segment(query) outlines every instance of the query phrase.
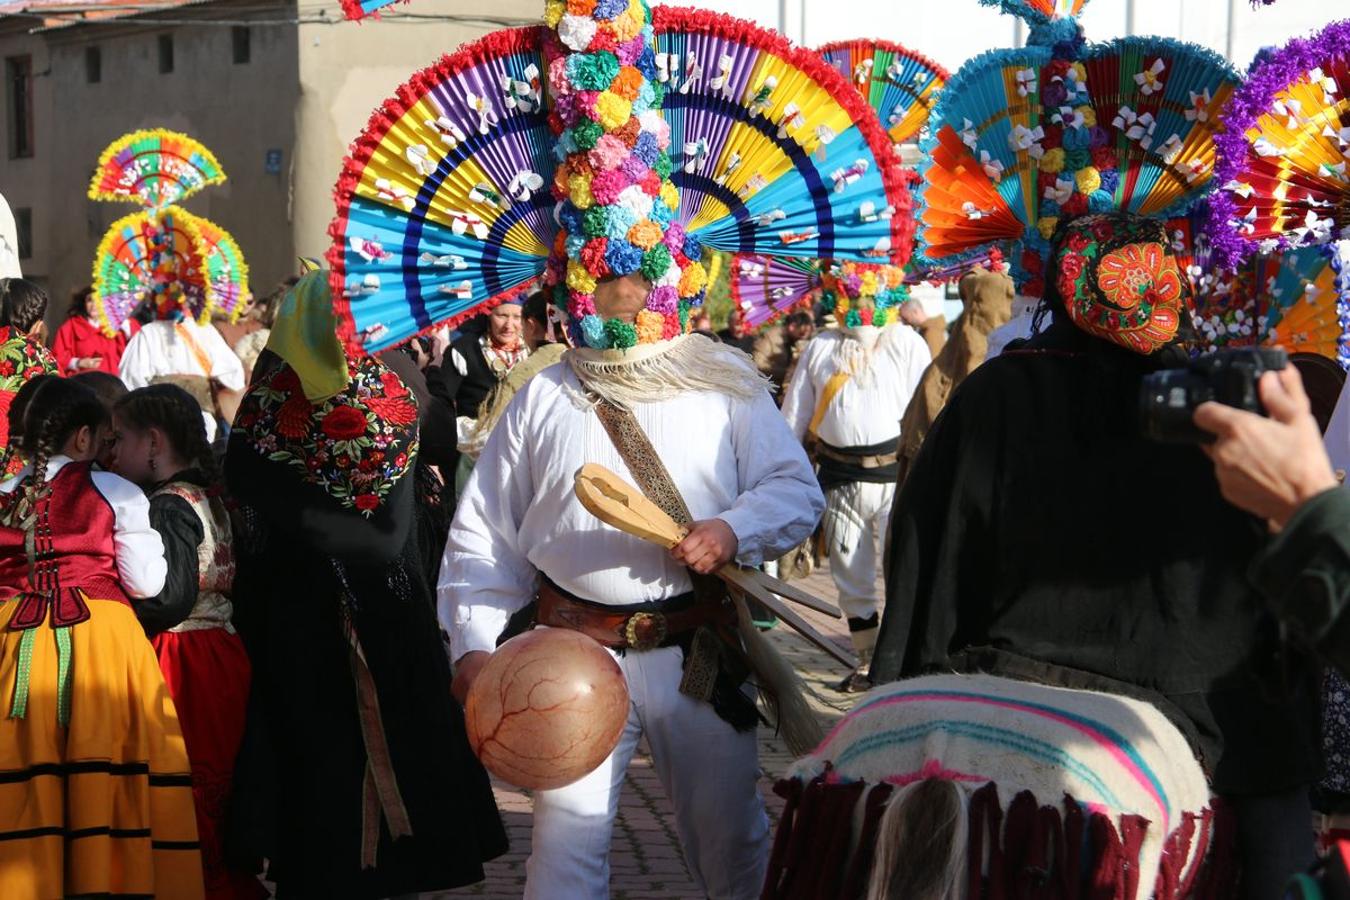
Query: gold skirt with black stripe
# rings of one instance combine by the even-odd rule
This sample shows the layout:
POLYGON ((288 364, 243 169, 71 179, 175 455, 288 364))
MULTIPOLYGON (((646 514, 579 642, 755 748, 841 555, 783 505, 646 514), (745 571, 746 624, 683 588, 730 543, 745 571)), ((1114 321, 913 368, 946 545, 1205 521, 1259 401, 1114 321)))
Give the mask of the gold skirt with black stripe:
POLYGON ((203 887, 189 764, 176 713, 155 654, 132 610, 121 602, 90 599, 91 619, 64 630, 43 623, 27 639, 6 627, 18 604, 0 603, 0 899, 45 900, 85 894, 116 897, 201 898, 203 887))

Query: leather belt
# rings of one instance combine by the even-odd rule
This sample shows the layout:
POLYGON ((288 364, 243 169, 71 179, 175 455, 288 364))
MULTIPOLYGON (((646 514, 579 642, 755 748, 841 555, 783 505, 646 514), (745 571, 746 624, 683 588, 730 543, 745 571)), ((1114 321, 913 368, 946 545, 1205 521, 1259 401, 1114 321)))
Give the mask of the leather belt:
POLYGON ((569 628, 580 632, 611 649, 643 651, 670 645, 676 638, 706 625, 735 625, 735 608, 728 604, 715 605, 695 600, 689 605, 667 611, 663 610, 630 611, 577 600, 565 594, 546 581, 539 585, 537 623, 544 626, 569 628))
POLYGON ((840 452, 826 444, 820 443, 815 449, 816 456, 865 468, 879 468, 895 464, 898 460, 898 451, 885 454, 861 455, 853 455, 840 452))

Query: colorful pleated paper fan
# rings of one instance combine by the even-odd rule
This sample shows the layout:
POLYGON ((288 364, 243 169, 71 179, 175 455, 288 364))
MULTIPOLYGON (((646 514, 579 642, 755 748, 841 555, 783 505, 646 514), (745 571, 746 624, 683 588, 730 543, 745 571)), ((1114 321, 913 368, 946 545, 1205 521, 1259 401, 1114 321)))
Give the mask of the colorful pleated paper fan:
POLYGON ((850 81, 877 114, 892 141, 897 144, 915 141, 927 124, 940 92, 950 76, 946 69, 924 56, 899 44, 882 40, 859 39, 826 44, 819 51, 828 63, 850 81))
POLYGON ((1088 0, 979 0, 982 5, 1001 8, 1004 12, 1018 16, 1033 24, 1043 24, 1055 21, 1078 18, 1087 4, 1088 0))
MULTIPOLYGON (((250 294, 248 279, 248 267, 242 252, 232 235, 211 220, 193 216, 193 223, 201 242, 207 281, 212 299, 211 306, 202 312, 203 322, 217 313, 225 314, 231 322, 237 321, 244 311, 250 294)), ((179 209, 180 216, 186 214, 179 209)))
MULTIPOLYGON (((543 27, 494 32, 417 74, 377 111, 353 147, 337 186, 338 208, 328 255, 342 337, 352 351, 378 352, 441 325, 454 324, 532 285, 541 274, 558 229, 550 189, 557 164, 543 96, 543 41, 556 39, 543 27)), ((672 179, 681 194, 677 220, 708 248, 802 258, 908 259, 913 233, 910 198, 889 138, 853 88, 815 53, 793 48, 776 34, 739 20, 695 10, 656 8, 654 15, 658 80, 666 90, 662 114, 671 127, 672 179)))
POLYGON ((160 129, 133 132, 114 141, 101 155, 88 192, 90 199, 132 202, 150 209, 159 209, 181 202, 206 186, 223 183, 226 175, 212 152, 199 142, 185 135, 160 129))
POLYGON ((96 315, 104 332, 113 335, 143 302, 151 300, 162 316, 178 308, 197 319, 209 314, 213 292, 207 281, 202 242, 193 219, 174 206, 155 213, 142 211, 124 217, 113 224, 100 242, 95 258, 93 280, 96 315))
POLYGON ((1237 82, 1237 72, 1210 50, 1161 38, 1127 38, 1088 47, 1081 61, 1053 60, 1050 48, 1039 46, 989 52, 967 63, 945 87, 933 119, 919 193, 922 267, 986 251, 989 246, 1012 246, 1011 269, 1023 295, 1039 296, 1044 286, 1044 260, 1051 236, 1062 218, 1113 210, 1163 218, 1185 210, 1211 188, 1219 114, 1237 82))
POLYGON ((749 328, 756 329, 772 322, 796 308, 808 307, 811 296, 820 286, 820 272, 818 264, 802 259, 784 259, 754 254, 737 254, 734 258, 730 281, 732 298, 743 311, 749 328))
POLYGON ((1256 63, 1225 113, 1226 133, 1219 138, 1220 161, 1218 179, 1220 187, 1213 201, 1212 235, 1220 262, 1233 266, 1251 253, 1330 243, 1350 235, 1350 22, 1334 23, 1313 38, 1295 40, 1256 63))

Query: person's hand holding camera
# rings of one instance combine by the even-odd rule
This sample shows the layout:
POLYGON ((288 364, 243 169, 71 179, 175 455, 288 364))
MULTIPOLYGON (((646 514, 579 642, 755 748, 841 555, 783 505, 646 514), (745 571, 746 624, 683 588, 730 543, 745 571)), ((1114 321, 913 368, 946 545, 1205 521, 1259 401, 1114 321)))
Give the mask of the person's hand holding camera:
POLYGON ((1215 442, 1203 448, 1215 464, 1216 475, 1223 495, 1233 505, 1267 520, 1272 531, 1279 531, 1304 502, 1338 484, 1296 367, 1291 366, 1262 374, 1258 391, 1269 418, 1214 402, 1202 403, 1194 413, 1194 425, 1216 436, 1215 442))

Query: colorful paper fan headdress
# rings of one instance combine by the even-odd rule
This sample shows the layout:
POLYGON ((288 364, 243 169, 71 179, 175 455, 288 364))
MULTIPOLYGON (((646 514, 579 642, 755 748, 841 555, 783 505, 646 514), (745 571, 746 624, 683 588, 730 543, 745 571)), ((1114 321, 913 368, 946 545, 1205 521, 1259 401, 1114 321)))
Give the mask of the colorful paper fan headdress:
POLYGON ((833 316, 837 325, 848 328, 867 326, 882 327, 894 320, 892 311, 909 299, 909 292, 903 267, 891 265, 844 262, 825 265, 821 275, 821 309, 825 314, 833 316))
POLYGON ((554 27, 497 31, 418 74, 381 107, 354 145, 337 188, 339 207, 329 257, 342 335, 351 350, 379 351, 443 324, 455 324, 544 276, 580 344, 616 349, 684 333, 691 309, 701 302, 705 278, 697 266, 701 247, 779 257, 906 260, 913 237, 909 198, 887 134, 853 88, 821 59, 752 24, 700 11, 658 8, 653 17, 642 0, 602 0, 568 5, 553 0, 545 16, 554 27), (592 317, 591 296, 598 280, 638 272, 654 286, 637 328, 592 317))
POLYGON ((162 129, 132 132, 113 142, 101 155, 88 192, 92 200, 133 202, 148 209, 161 209, 180 202, 207 186, 223 183, 227 177, 212 152, 194 138, 162 129))
POLYGON ((878 115, 893 143, 900 144, 916 140, 927 123, 939 93, 950 78, 948 71, 931 60, 899 44, 882 40, 859 39, 832 43, 822 46, 819 51, 826 61, 851 82, 878 115))
POLYGON ((752 330, 760 328, 795 309, 807 307, 809 298, 821 287, 821 273, 818 265, 808 260, 772 257, 760 254, 736 254, 729 281, 731 295, 735 303, 741 308, 747 327, 752 330))
POLYGON ((1026 15, 1033 25, 1032 44, 1022 49, 992 51, 969 62, 953 77, 940 97, 932 122, 920 190, 921 269, 1004 246, 1021 294, 1038 298, 1044 289, 1049 241, 1061 221, 1092 213, 1124 212, 1145 217, 1165 217, 1186 209, 1211 186, 1215 159, 1214 135, 1219 126, 1218 116, 1238 80, 1236 72, 1211 51, 1162 38, 1132 37, 1087 46, 1073 17, 1083 8, 1081 2, 1005 2, 999 5, 1026 15))
POLYGON ((102 328, 107 334, 114 334, 144 300, 152 297, 158 316, 167 317, 179 312, 200 319, 210 314, 214 288, 207 279, 203 243, 194 217, 173 206, 156 212, 135 212, 115 222, 100 242, 94 263, 93 282, 96 314, 102 328))
POLYGON ((1220 160, 1217 180, 1221 187, 1213 199, 1212 235, 1219 264, 1233 266, 1253 252, 1324 244, 1350 237, 1350 52, 1350 24, 1349 20, 1332 24, 1311 39, 1297 39, 1256 63, 1225 113, 1226 132, 1218 138, 1220 160))
POLYGON ((240 248, 229 232, 210 220, 192 215, 192 220, 201 243, 206 281, 209 287, 210 306, 203 311, 203 319, 219 313, 225 314, 231 322, 237 321, 244 311, 250 295, 248 283, 248 267, 240 248))

